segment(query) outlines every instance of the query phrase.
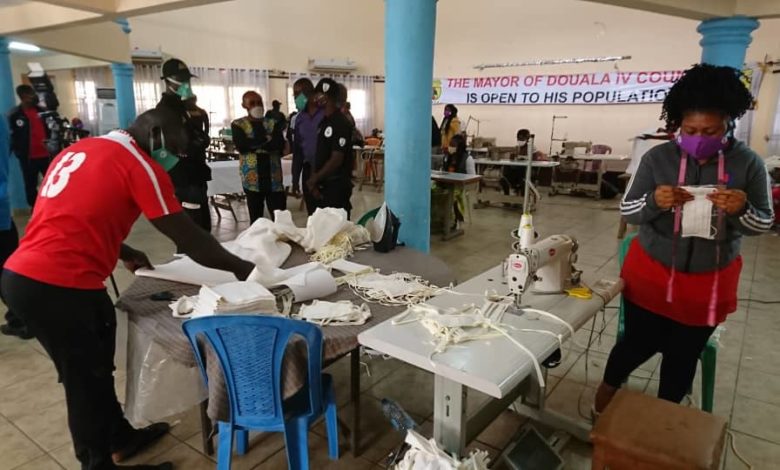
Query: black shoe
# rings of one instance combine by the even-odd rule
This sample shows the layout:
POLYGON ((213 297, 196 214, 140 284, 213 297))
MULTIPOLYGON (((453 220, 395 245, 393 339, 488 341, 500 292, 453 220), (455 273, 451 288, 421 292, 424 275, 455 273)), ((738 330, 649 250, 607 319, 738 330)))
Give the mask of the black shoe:
POLYGON ((7 323, 0 326, 0 332, 4 335, 11 336, 15 336, 20 338, 24 340, 32 339, 34 337, 25 326, 13 326, 7 323))
POLYGON ((163 462, 165 463, 151 465, 151 464, 143 465, 121 466, 116 467, 120 469, 145 470, 173 470, 174 466, 173 466, 172 462, 163 462))
MULTIPOLYGON (((112 452, 112 457, 115 462, 120 462, 130 458, 168 433, 170 426, 168 423, 161 422, 159 423, 154 423, 142 429, 134 430, 129 439, 122 447, 112 452)), ((156 466, 152 466, 148 469, 155 469, 159 468, 163 470, 168 470, 173 467, 156 466)), ((144 465, 139 467, 129 467, 132 468, 145 469, 144 465)))

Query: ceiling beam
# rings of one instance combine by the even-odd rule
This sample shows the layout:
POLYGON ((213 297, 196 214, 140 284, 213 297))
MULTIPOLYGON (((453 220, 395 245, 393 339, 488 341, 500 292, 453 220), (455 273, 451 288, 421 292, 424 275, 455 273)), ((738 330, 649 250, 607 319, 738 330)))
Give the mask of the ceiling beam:
POLYGON ((6 36, 28 31, 43 30, 61 26, 65 24, 77 24, 101 19, 101 15, 97 13, 78 10, 60 6, 46 4, 36 1, 31 1, 23 4, 3 7, 0 11, 0 35, 6 36))
POLYGON ((104 22, 110 22, 119 17, 129 17, 193 7, 209 4, 222 2, 231 0, 42 0, 38 1, 29 1, 23 4, 0 7, 0 36, 10 36, 26 33, 35 33, 56 30, 73 26, 104 22))
POLYGON ((736 11, 736 0, 621 0, 584 0, 589 2, 613 5, 627 8, 692 19, 697 20, 703 20, 718 17, 725 17, 734 15, 736 11))
POLYGON ((117 11, 116 0, 38 0, 39 2, 83 11, 101 14, 112 14, 117 11))
POLYGON ((737 4, 736 13, 742 15, 753 17, 761 19, 776 18, 780 18, 780 1, 776 0, 738 0, 737 4))
POLYGON ((109 21, 96 24, 80 25, 55 30, 24 34, 15 36, 21 40, 37 45, 42 48, 54 51, 102 61, 110 62, 131 63, 131 49, 128 35, 122 32, 119 26, 109 21))

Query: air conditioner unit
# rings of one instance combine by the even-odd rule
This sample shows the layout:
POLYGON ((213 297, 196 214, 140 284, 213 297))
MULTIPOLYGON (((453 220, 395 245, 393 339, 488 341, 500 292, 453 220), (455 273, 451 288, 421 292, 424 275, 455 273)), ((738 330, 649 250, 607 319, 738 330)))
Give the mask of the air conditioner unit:
POLYGON ((308 64, 308 70, 315 72, 324 72, 347 73, 357 70, 357 64, 353 61, 349 59, 309 59, 308 64))
POLYGON ((164 53, 160 50, 145 50, 136 48, 132 50, 131 55, 132 62, 137 63, 161 63, 164 58, 164 53))

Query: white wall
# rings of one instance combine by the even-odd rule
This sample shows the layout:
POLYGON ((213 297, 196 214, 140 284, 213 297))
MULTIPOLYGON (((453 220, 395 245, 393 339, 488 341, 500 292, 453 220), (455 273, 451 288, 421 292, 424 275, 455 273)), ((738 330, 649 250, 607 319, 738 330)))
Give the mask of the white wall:
MULTIPOLYGON (((680 69, 698 61, 701 52, 695 21, 576 0, 492 0, 483 3, 470 0, 446 0, 438 3, 435 63, 436 77, 517 74, 594 72, 613 70, 613 64, 592 64, 519 68, 481 72, 472 68, 479 63, 508 62, 534 59, 627 54, 634 58, 617 65, 623 71, 680 69)), ((326 2, 275 0, 237 0, 229 2, 131 19, 131 42, 136 48, 161 49, 194 65, 275 69, 291 72, 305 71, 308 58, 351 58, 359 63, 359 74, 384 75, 384 2, 380 0, 330 0, 326 2)), ((568 119, 560 122, 560 135, 612 145, 617 153, 629 151, 628 137, 638 130, 654 126, 660 113, 660 105, 557 106, 459 106, 464 122, 470 114, 482 120, 481 135, 497 137, 499 144, 512 144, 516 129, 527 126, 536 133, 538 147, 548 150, 552 114, 568 115, 568 119)), ((755 35, 747 60, 780 57, 780 19, 765 20, 755 35)), ((780 75, 768 75, 762 90, 752 146, 761 153, 766 146, 762 138, 770 124, 770 119, 780 75)), ((375 125, 383 126, 384 84, 376 84, 375 125)), ((283 80, 273 80, 268 101, 275 98, 286 102, 283 80)), ((434 108, 435 116, 441 118, 441 107, 434 108)))

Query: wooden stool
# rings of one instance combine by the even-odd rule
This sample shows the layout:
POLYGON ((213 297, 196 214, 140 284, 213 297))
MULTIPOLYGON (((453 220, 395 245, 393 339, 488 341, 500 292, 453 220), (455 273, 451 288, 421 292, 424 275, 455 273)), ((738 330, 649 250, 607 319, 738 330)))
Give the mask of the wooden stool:
POLYGON ((686 407, 636 392, 621 389, 598 419, 591 433, 593 445, 592 470, 623 470, 627 469, 636 470, 715 470, 720 468, 720 461, 726 437, 726 420, 694 408, 686 407))

